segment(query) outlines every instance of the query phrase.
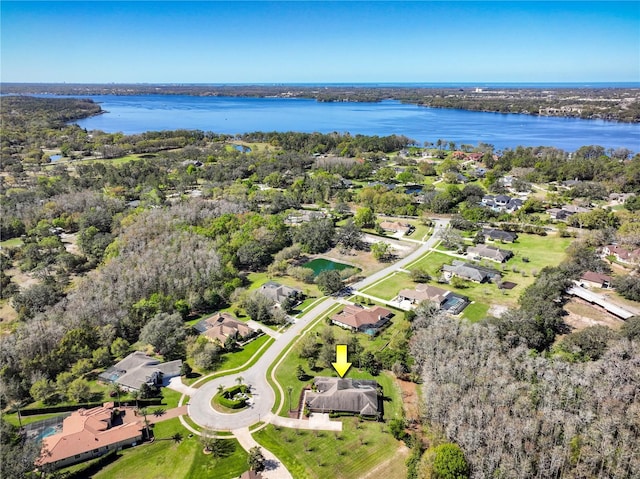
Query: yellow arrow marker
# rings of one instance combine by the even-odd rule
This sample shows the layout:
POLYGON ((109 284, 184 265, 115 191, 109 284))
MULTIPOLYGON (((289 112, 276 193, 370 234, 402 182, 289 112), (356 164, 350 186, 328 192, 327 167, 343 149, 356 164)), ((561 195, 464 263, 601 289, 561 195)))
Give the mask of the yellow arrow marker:
POLYGON ((343 377, 349 369, 352 363, 347 362, 347 345, 336 345, 336 362, 332 363, 335 370, 336 370, 340 377, 343 377))

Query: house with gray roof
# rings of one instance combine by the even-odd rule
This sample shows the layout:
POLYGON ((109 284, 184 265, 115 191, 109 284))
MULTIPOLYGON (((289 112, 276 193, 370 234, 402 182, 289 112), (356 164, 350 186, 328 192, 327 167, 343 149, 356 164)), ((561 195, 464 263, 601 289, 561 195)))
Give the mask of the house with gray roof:
POLYGON ((286 298, 293 298, 297 299, 303 296, 302 291, 298 289, 282 285, 273 281, 269 281, 261 286, 259 290, 263 295, 274 301, 280 305, 286 298))
POLYGON ((168 362, 162 362, 139 351, 132 353, 98 376, 100 380, 117 384, 127 390, 139 390, 145 383, 151 386, 161 386, 169 379, 180 375, 182 360, 176 360, 168 362))
POLYGON ((494 229, 483 229, 482 234, 488 239, 494 241, 513 242, 517 239, 518 235, 512 232, 494 229))
POLYGON ((487 268, 457 260, 454 260, 451 265, 443 265, 442 271, 446 273, 445 276, 456 276, 476 282, 481 283, 488 281, 494 281, 501 278, 500 272, 491 268, 487 268))
POLYGON ((503 263, 512 257, 513 257, 513 252, 509 250, 503 249, 488 245, 483 244, 479 244, 476 246, 467 248, 467 254, 473 258, 477 257, 490 259, 498 262, 503 263))
POLYGON ((312 412, 324 413, 339 412, 346 412, 366 416, 376 416, 382 412, 381 399, 378 392, 379 385, 376 381, 346 378, 330 377, 315 377, 314 382, 314 390, 306 392, 305 401, 306 407, 312 412))

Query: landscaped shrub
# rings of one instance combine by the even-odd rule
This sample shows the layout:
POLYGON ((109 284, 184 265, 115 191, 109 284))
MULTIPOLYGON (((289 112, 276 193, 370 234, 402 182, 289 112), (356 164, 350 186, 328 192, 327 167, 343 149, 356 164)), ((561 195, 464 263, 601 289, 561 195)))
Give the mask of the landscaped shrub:
POLYGON ((214 400, 219 404, 224 407, 232 409, 238 409, 242 408, 246 406, 246 399, 243 398, 239 399, 231 399, 240 393, 247 393, 248 389, 247 385, 237 385, 224 390, 220 393, 216 394, 214 400))

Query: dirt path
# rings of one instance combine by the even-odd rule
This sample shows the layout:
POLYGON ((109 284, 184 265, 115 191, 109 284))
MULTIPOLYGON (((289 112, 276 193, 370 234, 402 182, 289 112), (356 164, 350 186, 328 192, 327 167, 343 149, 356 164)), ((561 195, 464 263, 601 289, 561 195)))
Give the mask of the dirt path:
POLYGON ((579 331, 588 327, 598 325, 603 325, 611 328, 615 330, 619 329, 624 323, 624 321, 609 313, 602 308, 587 302, 579 298, 573 298, 567 302, 564 308, 567 314, 563 319, 565 323, 571 327, 574 332, 579 331))
POLYGON ((419 398, 417 389, 418 385, 409 381, 397 380, 401 390, 403 405, 406 419, 410 421, 412 420, 419 421, 420 417, 419 398))

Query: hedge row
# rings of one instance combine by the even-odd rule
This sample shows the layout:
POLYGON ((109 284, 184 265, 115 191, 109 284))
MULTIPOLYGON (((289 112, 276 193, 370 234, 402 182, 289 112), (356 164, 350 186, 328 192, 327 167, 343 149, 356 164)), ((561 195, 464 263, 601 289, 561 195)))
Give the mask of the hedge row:
POLYGON ((237 400, 229 399, 229 397, 232 397, 239 393, 246 393, 249 388, 245 385, 237 385, 229 388, 216 395, 215 400, 222 406, 232 409, 238 409, 246 406, 246 399, 241 399, 237 400))
MULTIPOLYGON (((70 405, 53 406, 38 408, 21 409, 20 412, 21 416, 29 416, 62 412, 69 412, 84 408, 88 409, 104 405, 104 401, 100 401, 98 402, 93 402, 80 404, 70 405)), ((147 399, 138 399, 138 406, 142 407, 162 404, 162 398, 151 398, 147 399)), ((131 406, 135 405, 135 401, 120 401, 121 405, 126 403, 131 406)))
POLYGON ((81 404, 71 405, 54 406, 38 408, 22 409, 20 411, 21 416, 28 416, 46 414, 62 412, 68 412, 73 411, 84 408, 88 409, 104 405, 102 401, 99 402, 94 402, 81 404))
POLYGON ((217 402, 221 405, 228 408, 233 409, 238 409, 243 407, 247 404, 245 399, 235 400, 228 399, 222 396, 223 395, 218 395, 220 396, 217 396, 217 402))

